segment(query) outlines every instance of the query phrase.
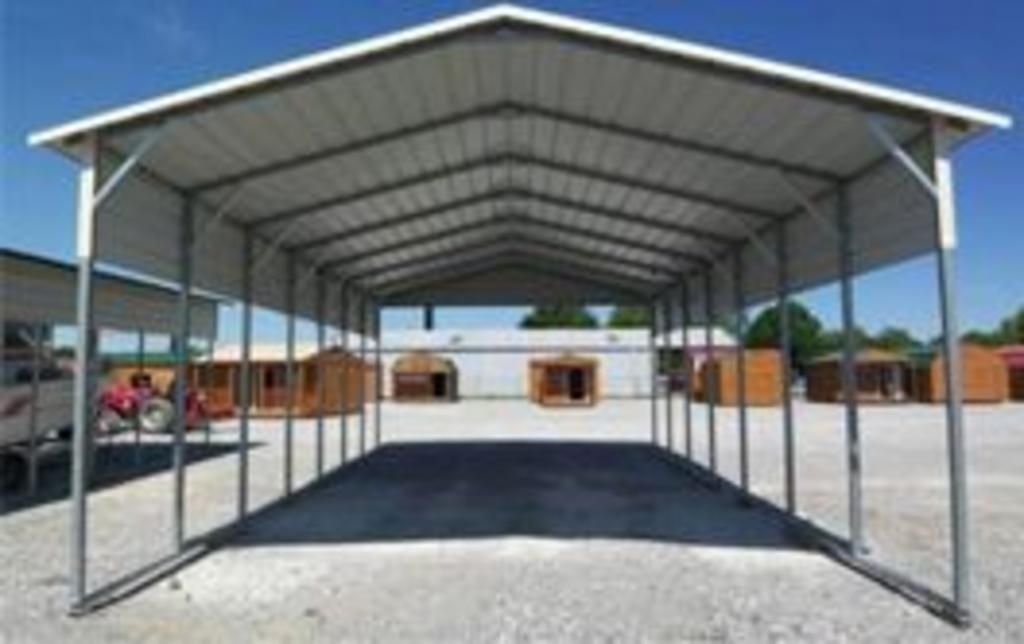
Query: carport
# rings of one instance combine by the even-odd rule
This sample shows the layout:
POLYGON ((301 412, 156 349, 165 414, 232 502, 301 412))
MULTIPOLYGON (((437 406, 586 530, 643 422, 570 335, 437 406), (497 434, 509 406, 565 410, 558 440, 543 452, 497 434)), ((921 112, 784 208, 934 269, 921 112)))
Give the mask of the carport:
MULTIPOLYGON (((952 546, 952 596, 923 595, 943 613, 966 624, 970 608, 964 454, 953 268, 956 244, 952 157, 955 148, 993 128, 1010 127, 1006 116, 934 98, 671 39, 515 7, 498 6, 286 62, 32 134, 30 142, 62 153, 81 166, 78 221, 80 375, 90 359, 89 332, 94 326, 94 263, 101 261, 181 284, 179 335, 188 337, 192 323, 186 303, 196 287, 242 301, 243 374, 248 371, 252 305, 286 313, 291 347, 297 315, 327 325, 358 333, 362 350, 378 331, 382 306, 501 305, 565 302, 648 305, 658 312, 653 333, 705 324, 710 345, 713 320, 730 315, 741 333, 747 308, 823 284, 839 282, 844 332, 843 388, 852 394, 854 383, 854 276, 935 252, 950 395, 946 401, 952 546)), ((83 467, 91 397, 86 379, 77 384, 71 603, 75 612, 90 608, 85 565, 87 491, 83 467)), ((849 533, 837 555, 891 584, 894 578, 867 556, 862 526, 861 465, 856 396, 846 395, 849 533)), ((680 402, 681 435, 651 419, 651 439, 718 480, 714 405, 708 405, 709 453, 695 454, 691 442, 689 396, 680 402)), ((793 448, 796 437, 788 387, 784 399, 786 514, 798 526, 793 448)), ((177 427, 174 551, 184 549, 182 428, 177 427)), ((745 391, 739 395, 740 479, 731 483, 749 501, 745 391)), ((237 521, 247 519, 247 416, 242 414, 237 521)), ((789 356, 789 321, 782 319, 782 356, 789 356)), ((742 348, 735 363, 739 374, 746 368, 742 348)), ((373 446, 381 441, 378 406, 373 446)), ((183 375, 188 355, 180 353, 177 366, 183 375)), ((293 492, 287 463, 284 491, 293 492)))
MULTIPOLYGON (((29 494, 35 494, 38 481, 38 442, 43 438, 38 432, 42 362, 41 352, 47 329, 57 325, 73 325, 76 321, 76 265, 9 249, 0 249, 0 273, 3 277, 3 287, 0 291, 0 321, 6 330, 7 322, 25 325, 30 336, 31 356, 28 440, 24 447, 27 454, 29 494)), ((94 289, 94 314, 89 341, 94 350, 99 342, 99 331, 104 329, 137 334, 136 369, 144 370, 146 333, 174 336, 178 329, 178 298, 175 290, 163 285, 144 281, 105 271, 96 271, 94 289)), ((190 330, 190 338, 204 340, 212 346, 217 334, 217 298, 193 294, 189 301, 190 315, 194 322, 190 330)), ((86 371, 95 382, 99 376, 99 365, 93 360, 86 371)), ((141 446, 139 431, 135 429, 136 460, 141 446)), ((87 441, 93 442, 95 437, 91 432, 87 441)))

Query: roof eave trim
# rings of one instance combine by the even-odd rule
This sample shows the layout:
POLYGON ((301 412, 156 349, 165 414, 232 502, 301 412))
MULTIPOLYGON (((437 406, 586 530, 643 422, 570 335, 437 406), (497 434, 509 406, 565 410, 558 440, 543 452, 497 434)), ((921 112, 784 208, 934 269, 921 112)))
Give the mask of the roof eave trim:
POLYGON ((177 108, 205 99, 275 81, 282 78, 467 29, 479 28, 490 23, 509 21, 606 40, 703 62, 749 73, 769 76, 837 93, 849 94, 944 117, 963 120, 975 126, 1004 129, 1012 128, 1013 120, 1009 115, 807 68, 634 30, 512 5, 498 5, 274 64, 83 118, 29 134, 27 141, 30 146, 48 146, 62 149, 69 142, 84 134, 177 108))

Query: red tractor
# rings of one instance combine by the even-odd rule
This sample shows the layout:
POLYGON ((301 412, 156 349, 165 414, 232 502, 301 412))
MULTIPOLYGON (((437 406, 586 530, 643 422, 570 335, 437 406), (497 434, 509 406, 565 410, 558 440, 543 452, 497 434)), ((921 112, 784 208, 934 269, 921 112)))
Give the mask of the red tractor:
MULTIPOLYGON (((161 395, 152 383, 151 377, 144 373, 134 373, 128 384, 122 383, 114 384, 105 389, 100 397, 97 418, 97 430, 102 433, 114 433, 133 430, 137 427, 143 431, 152 433, 163 432, 171 429, 175 411, 172 401, 175 384, 171 382, 166 395, 161 395)), ((190 388, 186 393, 186 429, 204 427, 210 420, 204 395, 190 388)))

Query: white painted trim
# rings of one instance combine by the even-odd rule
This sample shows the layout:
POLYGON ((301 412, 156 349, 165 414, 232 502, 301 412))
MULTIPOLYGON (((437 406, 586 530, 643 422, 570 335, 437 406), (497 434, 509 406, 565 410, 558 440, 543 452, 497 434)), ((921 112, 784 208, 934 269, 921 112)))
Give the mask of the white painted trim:
POLYGON ((257 86, 413 43, 424 41, 500 20, 509 20, 605 40, 708 64, 730 70, 773 78, 835 93, 877 101, 945 117, 964 120, 981 127, 1010 128, 1013 119, 1005 114, 837 75, 647 33, 510 5, 498 5, 484 9, 286 61, 87 117, 30 134, 27 142, 33 146, 49 145, 59 147, 67 139, 88 132, 144 118, 211 98, 251 89, 257 86))

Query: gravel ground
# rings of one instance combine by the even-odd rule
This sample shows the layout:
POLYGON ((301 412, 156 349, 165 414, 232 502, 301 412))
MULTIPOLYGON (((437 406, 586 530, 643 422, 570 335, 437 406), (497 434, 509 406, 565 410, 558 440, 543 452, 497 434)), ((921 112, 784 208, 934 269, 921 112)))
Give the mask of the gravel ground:
MULTIPOLYGON (((470 402, 453 405, 384 405, 384 446, 289 500, 260 511, 247 531, 216 551, 142 591, 83 619, 66 618, 68 509, 60 461, 47 468, 39 501, 7 497, 0 508, 0 637, 5 641, 443 641, 520 640, 773 641, 1024 641, 1024 472, 1024 405, 968 407, 976 625, 963 633, 822 555, 795 548, 766 512, 742 508, 725 493, 706 490, 649 446, 649 407, 644 401, 605 401, 593 410, 543 410, 521 402, 470 402)), ((900 406, 863 409, 866 522, 873 556, 944 591, 949 583, 943 413, 939 406, 900 406)), ((148 438, 138 466, 128 436, 101 453, 99 488, 90 499, 90 588, 110 583, 171 550, 171 481, 167 438, 148 438)), ((841 407, 801 404, 797 406, 799 504, 804 513, 845 534, 845 474, 841 407)), ((215 428, 208 447, 201 435, 191 436, 188 488, 188 535, 197 536, 235 517, 235 427, 227 422, 215 428)), ((780 413, 768 408, 751 412, 752 481, 758 494, 781 500, 780 413)), ((283 488, 281 422, 260 420, 254 427, 250 494, 254 506, 269 505, 283 488)), ((299 487, 316 479, 314 422, 296 425, 294 484, 299 487)), ((734 412, 722 409, 718 419, 720 470, 735 480, 738 462, 734 412)), ((341 444, 337 418, 327 420, 325 469, 339 465, 341 444)), ((705 409, 696 404, 692 440, 698 462, 707 460, 705 409)), ((673 409, 674 446, 684 446, 678 403, 673 409)), ((351 457, 358 449, 357 423, 352 419, 347 444, 351 457)))

